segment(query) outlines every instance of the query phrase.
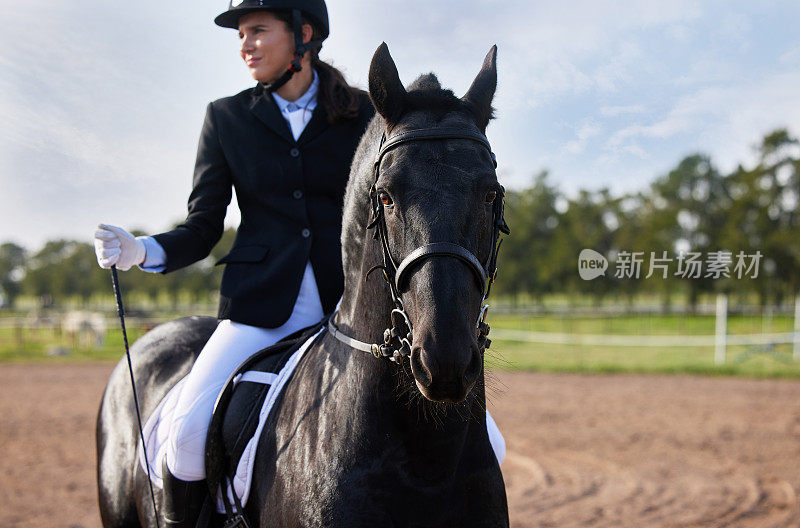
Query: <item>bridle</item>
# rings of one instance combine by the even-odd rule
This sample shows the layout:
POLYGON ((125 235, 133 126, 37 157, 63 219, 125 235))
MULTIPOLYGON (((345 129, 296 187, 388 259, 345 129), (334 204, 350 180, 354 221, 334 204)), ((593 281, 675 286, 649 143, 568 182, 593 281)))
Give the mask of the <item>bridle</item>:
POLYGON ((501 241, 500 233, 507 234, 511 233, 503 216, 505 190, 501 185, 493 203, 490 253, 483 264, 472 252, 460 245, 448 242, 440 242, 424 245, 412 251, 397 265, 390 251, 384 208, 377 189, 381 161, 387 152, 400 145, 414 141, 461 139, 477 142, 488 151, 496 169, 497 163, 487 138, 480 132, 448 127, 409 130, 389 137, 384 132, 373 168, 373 183, 370 190, 371 219, 366 229, 374 229, 374 238, 380 240, 383 251, 383 264, 374 266, 367 272, 366 277, 379 268, 389 288, 394 306, 390 314, 391 326, 384 331, 383 343, 372 344, 359 341, 342 333, 333 322, 333 316, 328 320, 328 329, 335 338, 354 348, 370 353, 377 358, 384 357, 398 364, 411 354, 413 339, 413 329, 400 297, 400 292, 414 265, 434 256, 440 256, 457 258, 469 267, 479 282, 480 291, 485 292, 481 301, 482 307, 476 324, 476 328, 479 347, 483 350, 491 344, 488 335, 490 328, 486 321, 489 306, 485 303, 497 274, 497 258, 501 241))

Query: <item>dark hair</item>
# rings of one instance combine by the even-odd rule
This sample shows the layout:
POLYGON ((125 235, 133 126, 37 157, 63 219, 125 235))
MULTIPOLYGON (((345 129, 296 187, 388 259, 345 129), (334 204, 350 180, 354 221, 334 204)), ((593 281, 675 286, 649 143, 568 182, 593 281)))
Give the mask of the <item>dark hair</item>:
MULTIPOLYGON (((340 121, 355 119, 358 115, 359 107, 359 96, 365 92, 348 84, 341 71, 329 63, 319 59, 319 50, 315 48, 310 51, 311 66, 316 70, 319 77, 319 97, 327 113, 328 121, 332 123, 340 121)), ((285 23, 289 31, 293 32, 293 23, 292 12, 288 10, 273 10, 275 17, 285 23)), ((313 28, 312 40, 319 40, 320 36, 319 30, 311 20, 303 16, 303 24, 308 24, 313 28)))

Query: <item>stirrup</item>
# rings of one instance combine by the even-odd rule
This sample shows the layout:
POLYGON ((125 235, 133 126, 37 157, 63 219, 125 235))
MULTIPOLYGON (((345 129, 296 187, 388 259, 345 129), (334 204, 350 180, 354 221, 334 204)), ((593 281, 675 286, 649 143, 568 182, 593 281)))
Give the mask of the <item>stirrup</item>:
MULTIPOLYGON (((244 510, 238 496, 235 492, 233 484, 229 476, 226 475, 225 479, 233 497, 233 503, 231 503, 229 495, 226 491, 222 491, 222 497, 226 513, 226 519, 222 528, 251 528, 244 514, 244 510)), ((224 489, 224 485, 221 489, 224 489)))

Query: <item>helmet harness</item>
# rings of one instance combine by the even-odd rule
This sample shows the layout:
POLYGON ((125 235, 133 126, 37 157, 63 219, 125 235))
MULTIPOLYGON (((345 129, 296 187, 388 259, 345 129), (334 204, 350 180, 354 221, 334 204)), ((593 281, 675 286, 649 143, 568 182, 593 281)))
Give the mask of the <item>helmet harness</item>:
POLYGON ((301 61, 306 52, 311 49, 321 49, 322 45, 322 40, 312 40, 307 43, 303 43, 302 20, 302 14, 300 10, 296 8, 292 10, 292 26, 294 37, 295 51, 289 67, 278 79, 270 83, 259 83, 260 90, 262 90, 266 93, 271 93, 277 90, 287 83, 295 73, 302 71, 301 61))

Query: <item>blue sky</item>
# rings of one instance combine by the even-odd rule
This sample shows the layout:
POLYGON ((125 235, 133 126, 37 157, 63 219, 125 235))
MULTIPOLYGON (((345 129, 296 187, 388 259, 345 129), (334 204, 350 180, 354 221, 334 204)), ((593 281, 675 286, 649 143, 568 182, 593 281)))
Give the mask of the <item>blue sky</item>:
MULTIPOLYGON (((526 185, 541 168, 550 170, 550 181, 570 196, 581 188, 609 187, 616 193, 640 190, 691 152, 706 151, 723 171, 755 162, 753 147, 766 132, 780 126, 800 135, 800 3, 792 1, 625 2, 621 1, 549 2, 483 0, 378 2, 362 0, 330 0, 332 35, 322 52, 356 84, 364 87, 370 58, 381 41, 387 41, 405 83, 430 70, 459 95, 465 93, 491 44, 498 44, 499 85, 495 103, 498 118, 487 131, 498 158, 501 181, 513 189, 526 185)), ((253 85, 239 57, 235 31, 217 28, 211 20, 227 6, 224 1, 192 0, 122 2, 117 0, 30 0, 23 2, 4 1, 0 31, 0 241, 12 240, 34 249, 50 238, 65 237, 89 240, 98 221, 157 233, 184 216, 199 132, 207 102, 253 85)), ((239 213, 231 206, 227 223, 236 225, 239 213)))

